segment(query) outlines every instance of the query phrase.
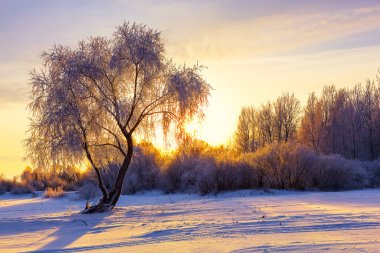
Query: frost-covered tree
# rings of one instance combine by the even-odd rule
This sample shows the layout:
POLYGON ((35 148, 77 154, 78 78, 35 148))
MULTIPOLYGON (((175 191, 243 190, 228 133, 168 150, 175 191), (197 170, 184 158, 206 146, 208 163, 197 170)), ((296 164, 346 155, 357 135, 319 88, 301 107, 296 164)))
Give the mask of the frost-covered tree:
POLYGON ((370 160, 375 160, 378 156, 377 148, 379 143, 378 139, 378 135, 376 133, 379 129, 379 122, 377 118, 380 106, 379 95, 379 87, 375 86, 374 82, 367 80, 364 90, 363 95, 364 95, 363 100, 363 105, 362 109, 363 121, 365 130, 364 134, 364 138, 366 141, 365 145, 370 160))
POLYGON ((87 159, 96 173, 99 186, 102 192, 102 197, 97 205, 84 210, 84 213, 99 212, 113 209, 119 199, 125 175, 132 160, 135 134, 151 134, 161 124, 165 136, 171 131, 179 138, 184 132, 184 123, 195 116, 203 117, 203 108, 207 103, 211 88, 199 73, 201 69, 198 65, 193 67, 177 66, 165 57, 164 45, 160 33, 143 25, 126 23, 118 27, 111 38, 95 37, 79 42, 76 49, 57 45, 42 54, 43 65, 40 71, 33 71, 31 75, 32 101, 29 107, 32 114, 29 135, 26 141, 27 155, 31 162, 38 166, 45 166, 82 163, 87 159), (115 163, 120 165, 116 179, 111 189, 106 189, 99 170, 111 163, 115 163))
POLYGON ((315 151, 326 154, 339 154, 350 159, 373 160, 377 159, 380 153, 378 147, 380 142, 379 125, 380 105, 379 86, 372 81, 367 81, 366 85, 357 84, 351 89, 344 88, 338 89, 334 86, 325 86, 319 99, 313 94, 309 96, 308 102, 305 108, 299 133, 300 141, 309 146, 314 148, 315 151))
POLYGON ((258 131, 259 141, 261 146, 264 146, 273 142, 274 140, 274 115, 272 103, 268 102, 265 104, 263 104, 257 113, 257 119, 258 131))
POLYGON ((321 106, 314 92, 309 95, 306 106, 304 109, 304 114, 302 118, 299 133, 300 131, 300 140, 305 144, 313 148, 315 152, 320 152, 322 147, 321 148, 322 136, 322 115, 321 106))
POLYGON ((335 86, 331 85, 332 86, 324 86, 320 99, 322 114, 323 136, 323 141, 324 153, 330 154, 331 153, 336 153, 336 144, 337 140, 336 123, 337 118, 335 115, 334 109, 337 109, 334 105, 336 98, 336 94, 337 92, 335 86))
POLYGON ((274 109, 274 133, 278 142, 287 142, 294 139, 296 134, 297 129, 299 122, 301 109, 299 99, 295 98, 294 94, 284 93, 275 101, 273 105, 274 109))
POLYGON ((260 107, 255 114, 255 119, 256 131, 255 140, 257 137, 256 147, 263 146, 275 142, 273 141, 282 142, 287 142, 295 139, 299 124, 301 109, 299 100, 295 98, 294 94, 284 93, 273 102, 268 102, 260 107))
POLYGON ((235 137, 234 140, 236 149, 240 152, 252 152, 256 150, 258 146, 257 133, 256 111, 254 107, 250 106, 248 107, 243 107, 239 115, 237 129, 235 133, 235 137))

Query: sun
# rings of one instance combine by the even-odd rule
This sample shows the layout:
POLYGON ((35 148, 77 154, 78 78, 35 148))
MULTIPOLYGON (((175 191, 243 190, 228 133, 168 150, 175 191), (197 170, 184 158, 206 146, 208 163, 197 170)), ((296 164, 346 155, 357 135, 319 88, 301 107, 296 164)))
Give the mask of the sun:
POLYGON ((198 119, 194 119, 190 121, 189 120, 186 124, 185 122, 185 130, 187 134, 191 136, 196 138, 200 138, 201 137, 202 127, 201 121, 198 119))
POLYGON ((79 172, 79 173, 83 174, 87 172, 89 170, 90 166, 90 164, 86 162, 82 162, 78 164, 76 165, 78 166, 76 166, 79 172))

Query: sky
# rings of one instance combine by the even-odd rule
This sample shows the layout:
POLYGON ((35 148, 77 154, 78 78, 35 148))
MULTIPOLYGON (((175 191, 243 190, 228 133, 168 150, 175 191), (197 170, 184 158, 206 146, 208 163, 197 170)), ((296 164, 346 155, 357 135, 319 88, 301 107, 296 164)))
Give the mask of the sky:
POLYGON ((10 177, 19 174, 29 163, 23 160, 25 152, 22 140, 26 138, 29 123, 27 106, 30 102, 28 81, 29 72, 40 67, 40 54, 55 44, 75 46, 78 41, 93 36, 111 36, 116 27, 126 21, 141 23, 160 31, 165 42, 167 55, 176 62, 190 65, 198 63, 207 67, 203 71, 203 77, 214 87, 206 111, 206 119, 193 130, 197 136, 214 145, 226 144, 233 135, 241 107, 247 105, 257 106, 288 91, 294 92, 304 105, 310 91, 321 92, 324 85, 334 84, 338 87, 350 87, 367 79, 375 79, 380 65, 380 0, 324 0, 320 1, 302 0, 210 0, 175 1, 171 0, 107 0, 0 0, 0 174, 10 177))

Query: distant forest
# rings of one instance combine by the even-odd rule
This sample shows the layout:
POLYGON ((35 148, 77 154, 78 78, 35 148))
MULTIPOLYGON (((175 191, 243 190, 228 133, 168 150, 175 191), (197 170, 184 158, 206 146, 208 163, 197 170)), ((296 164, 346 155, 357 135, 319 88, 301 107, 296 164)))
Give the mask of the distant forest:
POLYGON ((334 86, 325 86, 321 95, 317 96, 314 92, 309 95, 306 106, 301 108, 300 102, 293 94, 285 93, 274 101, 263 104, 259 109, 251 106, 242 108, 239 118, 234 141, 235 148, 240 152, 253 152, 262 147, 275 142, 295 142, 306 145, 319 154, 338 154, 348 159, 368 160, 373 161, 379 158, 380 154, 380 87, 373 81, 368 80, 365 85, 357 84, 352 89, 344 88, 338 89, 334 86))

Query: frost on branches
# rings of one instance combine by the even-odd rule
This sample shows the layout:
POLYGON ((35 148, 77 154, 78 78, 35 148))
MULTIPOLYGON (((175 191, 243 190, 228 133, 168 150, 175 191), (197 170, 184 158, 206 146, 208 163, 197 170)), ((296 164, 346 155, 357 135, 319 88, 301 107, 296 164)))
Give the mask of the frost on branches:
POLYGON ((169 59, 165 57, 164 45, 160 33, 140 24, 125 23, 118 27, 111 38, 95 37, 79 42, 76 49, 57 45, 42 54, 43 64, 41 70, 31 72, 32 103, 28 106, 32 115, 29 134, 26 145, 29 152, 27 157, 37 166, 43 167, 70 164, 77 164, 87 160, 96 172, 102 197, 97 205, 84 210, 85 213, 98 212, 109 210, 115 206, 119 198, 124 178, 133 155, 133 136, 135 132, 139 134, 150 134, 161 124, 164 135, 174 131, 175 137, 183 136, 183 123, 196 116, 203 117, 202 110, 207 103, 211 88, 200 74, 201 67, 197 65, 192 67, 177 66, 169 59), (121 164, 113 188, 106 190, 99 170, 111 162, 121 164))

